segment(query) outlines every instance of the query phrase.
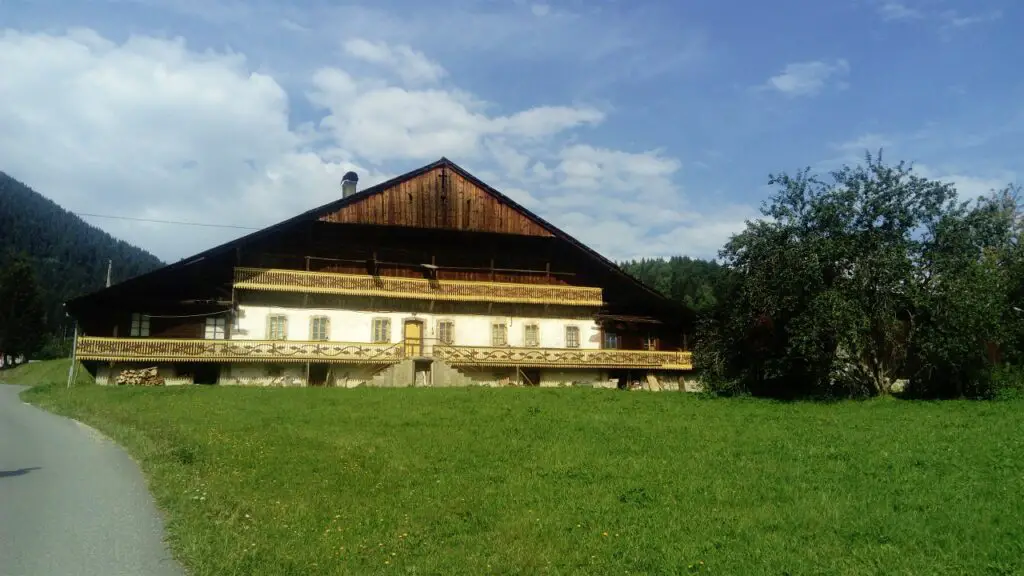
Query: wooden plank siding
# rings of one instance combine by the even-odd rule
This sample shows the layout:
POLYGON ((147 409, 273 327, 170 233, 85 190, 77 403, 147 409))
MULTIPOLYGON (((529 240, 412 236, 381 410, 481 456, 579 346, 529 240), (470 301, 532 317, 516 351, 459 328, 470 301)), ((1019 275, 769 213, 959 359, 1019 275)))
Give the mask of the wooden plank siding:
POLYGON ((390 188, 367 196, 320 218, 322 222, 399 226, 434 229, 445 229, 549 237, 554 235, 539 223, 468 180, 453 170, 440 166, 390 188))

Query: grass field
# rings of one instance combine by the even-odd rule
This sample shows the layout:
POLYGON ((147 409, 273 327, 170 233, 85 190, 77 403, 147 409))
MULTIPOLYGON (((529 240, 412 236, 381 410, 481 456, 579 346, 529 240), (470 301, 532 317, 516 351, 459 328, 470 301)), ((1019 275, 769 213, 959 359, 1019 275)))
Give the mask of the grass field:
POLYGON ((855 574, 1003 575, 1024 573, 1024 402, 908 402, 891 400, 821 404, 701 399, 682 394, 565 389, 296 389, 40 387, 24 392, 25 399, 91 423, 124 443, 143 465, 158 503, 167 511, 172 548, 195 575, 412 574, 855 574))
MULTIPOLYGON (((27 363, 14 368, 0 371, 0 383, 29 385, 50 384, 67 384, 70 359, 59 359, 27 363)), ((75 385, 94 384, 93 377, 79 365, 79 369, 76 374, 75 385)))

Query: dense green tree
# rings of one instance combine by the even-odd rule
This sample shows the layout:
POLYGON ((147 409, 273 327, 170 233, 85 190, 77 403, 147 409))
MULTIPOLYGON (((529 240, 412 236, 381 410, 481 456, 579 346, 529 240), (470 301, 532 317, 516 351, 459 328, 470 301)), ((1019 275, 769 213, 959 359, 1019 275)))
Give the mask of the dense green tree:
POLYGON ((44 308, 40 291, 30 264, 23 256, 7 257, 7 263, 0 271, 0 353, 14 357, 23 355, 30 356, 37 352, 43 341, 44 331, 44 308))
POLYGON ((623 269, 646 284, 667 296, 690 307, 700 313, 710 310, 718 304, 718 294, 726 271, 717 262, 686 257, 673 257, 668 259, 644 259, 625 262, 621 264, 623 269))
POLYGON ((806 171, 769 178, 778 189, 762 210, 765 217, 731 239, 721 253, 722 261, 735 277, 720 306, 708 314, 699 339, 697 364, 708 371, 709 379, 758 393, 779 396, 816 395, 882 395, 890 393, 896 379, 909 377, 917 389, 941 394, 981 392, 991 360, 989 350, 1002 348, 1008 331, 1000 318, 1007 313, 1009 276, 1006 270, 1012 234, 1006 201, 996 198, 973 203, 959 202, 953 186, 916 176, 907 164, 888 165, 868 154, 864 165, 843 168, 823 178, 806 171), (939 384, 939 374, 953 384, 939 384))

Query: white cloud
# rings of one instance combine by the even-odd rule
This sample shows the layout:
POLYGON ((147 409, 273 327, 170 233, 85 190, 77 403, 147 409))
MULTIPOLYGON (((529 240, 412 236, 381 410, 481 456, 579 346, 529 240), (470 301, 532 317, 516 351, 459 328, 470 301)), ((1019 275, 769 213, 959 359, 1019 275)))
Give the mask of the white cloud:
POLYGON ((882 19, 887 21, 912 20, 924 18, 925 14, 920 10, 899 2, 890 2, 880 3, 877 8, 878 12, 882 19))
POLYGON ((558 106, 540 106, 508 116, 489 116, 486 112, 487 104, 468 94, 457 90, 433 89, 418 90, 358 81, 341 69, 325 68, 315 73, 310 100, 328 112, 320 123, 344 148, 356 151, 362 156, 376 162, 398 159, 435 159, 441 156, 475 158, 484 152, 483 141, 485 137, 548 137, 572 128, 601 122, 605 116, 595 109, 558 106))
POLYGON ((878 0, 874 2, 877 13, 886 22, 907 21, 927 21, 938 25, 939 32, 944 33, 974 25, 997 21, 1003 17, 1003 12, 999 10, 966 14, 950 9, 940 11, 935 3, 919 2, 914 5, 899 1, 891 0, 878 0))
POLYGON ((875 133, 867 133, 847 141, 830 145, 832 148, 841 153, 843 158, 849 160, 858 161, 863 160, 866 153, 877 154, 881 149, 885 154, 885 150, 889 149, 894 146, 894 142, 892 138, 883 134, 875 133))
POLYGON ((541 17, 548 15, 550 12, 550 6, 546 4, 532 4, 531 9, 532 13, 536 16, 541 17))
POLYGON ((1002 18, 1002 12, 998 10, 983 13, 979 13, 967 15, 962 15, 953 10, 949 10, 942 13, 940 17, 943 22, 945 28, 962 28, 973 25, 996 21, 1002 18))
POLYGON ((284 29, 292 32, 301 33, 307 33, 311 29, 289 18, 285 18, 280 21, 280 26, 284 29))
POLYGON ((889 163, 904 161, 912 163, 914 173, 925 178, 954 184, 960 198, 966 200, 989 194, 992 190, 1001 190, 1018 179, 1017 173, 1011 170, 982 168, 975 166, 967 167, 953 163, 938 162, 938 158, 949 157, 949 152, 934 148, 936 142, 944 142, 950 137, 943 133, 936 134, 927 129, 908 135, 891 135, 876 133, 867 133, 844 142, 834 143, 830 147, 837 155, 815 164, 815 169, 821 172, 835 169, 844 164, 854 165, 863 163, 865 151, 875 154, 883 148, 883 161, 889 163), (914 150, 913 155, 906 156, 908 150, 914 150))
POLYGON ((960 170, 942 169, 923 164, 914 164, 914 172, 920 176, 930 179, 953 184, 961 200, 970 200, 982 196, 986 196, 994 191, 1003 189, 1016 180, 1016 176, 1013 172, 1001 171, 997 173, 989 173, 984 175, 976 174, 968 174, 960 170))
POLYGON ((791 97, 816 95, 826 86, 829 81, 846 76, 849 71, 849 66, 845 59, 840 59, 833 62, 813 61, 788 64, 781 74, 769 78, 766 87, 780 92, 791 97))
MULTIPOLYGON (((444 69, 412 49, 370 42, 346 44, 348 55, 395 73, 406 83, 430 84, 427 89, 392 84, 372 73, 363 77, 336 66, 321 67, 310 79, 306 98, 320 113, 301 124, 291 120, 296 105, 273 75, 256 72, 243 54, 191 51, 184 41, 136 36, 118 44, 85 29, 60 35, 7 32, 0 33, 0 102, 0 167, 69 209, 101 214, 262 227, 338 197, 340 174, 355 169, 364 187, 444 155, 477 169, 486 181, 559 226, 565 227, 609 256, 713 255, 727 235, 742 225, 734 216, 698 215, 675 182, 681 162, 658 151, 634 153, 579 144, 580 128, 602 123, 605 113, 589 106, 540 106, 523 110, 503 111, 467 92, 440 85, 444 69)), ((168 260, 176 260, 236 236, 241 232, 99 220, 95 224, 168 260)))
POLYGON ((344 44, 344 50, 350 55, 374 64, 385 66, 393 70, 404 81, 411 84, 424 83, 435 83, 441 80, 447 73, 441 65, 432 61, 421 52, 416 51, 405 45, 391 46, 383 42, 373 42, 360 38, 348 40, 344 44))

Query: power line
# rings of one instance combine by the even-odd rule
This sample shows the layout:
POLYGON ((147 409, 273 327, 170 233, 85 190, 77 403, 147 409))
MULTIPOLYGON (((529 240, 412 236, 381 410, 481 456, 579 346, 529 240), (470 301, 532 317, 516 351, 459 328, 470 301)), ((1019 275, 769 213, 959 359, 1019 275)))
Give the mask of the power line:
POLYGON ((225 228, 251 230, 259 230, 259 228, 226 224, 216 224, 178 221, 163 220, 110 215, 76 212, 75 214, 81 217, 91 217, 112 219, 165 224, 196 226, 202 227, 225 228))

